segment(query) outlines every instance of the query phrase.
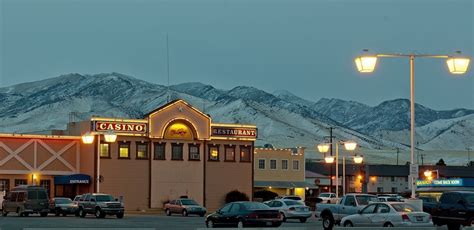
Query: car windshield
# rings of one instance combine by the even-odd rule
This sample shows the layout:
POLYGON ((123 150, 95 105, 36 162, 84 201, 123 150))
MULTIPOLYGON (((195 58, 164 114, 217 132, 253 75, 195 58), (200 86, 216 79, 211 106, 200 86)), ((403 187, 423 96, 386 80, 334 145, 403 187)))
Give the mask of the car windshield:
POLYGON ((408 204, 392 204, 392 207, 398 212, 412 212, 416 211, 414 207, 408 204))
POLYGON ((357 203, 360 205, 368 205, 370 201, 371 202, 377 202, 378 200, 376 196, 359 195, 357 196, 356 197, 357 203))
POLYGON ((323 193, 318 196, 320 197, 328 197, 331 195, 329 194, 325 193, 327 194, 323 193))
POLYGON ((59 199, 55 199, 55 203, 58 204, 68 204, 72 203, 72 200, 68 198, 63 198, 59 199))
POLYGON ((96 202, 105 202, 114 201, 113 197, 110 195, 97 195, 96 198, 96 202))
POLYGON ((193 200, 189 200, 191 199, 187 200, 181 200, 182 205, 200 205, 198 203, 193 200))
POLYGON ((285 199, 297 200, 301 200, 301 198, 296 196, 293 197, 293 196, 289 197, 285 197, 285 199))
POLYGON ((289 206, 294 205, 303 205, 301 202, 293 200, 285 200, 284 203, 289 206))
POLYGON ((269 206, 266 205, 262 203, 254 202, 245 202, 244 204, 243 202, 243 207, 244 205, 245 209, 250 210, 256 210, 265 209, 269 209, 269 206))
POLYGON ((474 194, 465 194, 464 197, 465 200, 470 204, 474 204, 474 194))

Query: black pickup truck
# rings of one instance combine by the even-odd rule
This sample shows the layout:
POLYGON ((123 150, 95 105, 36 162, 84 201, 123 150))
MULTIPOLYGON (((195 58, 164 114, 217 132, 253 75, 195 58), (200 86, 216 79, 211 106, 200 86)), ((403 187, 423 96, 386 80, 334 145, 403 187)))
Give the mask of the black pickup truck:
POLYGON ((433 219, 433 223, 438 226, 447 225, 449 230, 459 230, 461 226, 474 226, 474 192, 462 191, 451 191, 449 192, 444 192, 440 198, 439 202, 430 207, 427 211, 431 214, 433 219))

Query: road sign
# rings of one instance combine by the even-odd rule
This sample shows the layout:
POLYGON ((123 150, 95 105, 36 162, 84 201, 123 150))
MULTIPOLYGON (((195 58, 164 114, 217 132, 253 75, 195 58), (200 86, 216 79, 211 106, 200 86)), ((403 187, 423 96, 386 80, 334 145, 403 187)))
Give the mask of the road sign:
POLYGON ((419 176, 419 169, 418 164, 410 164, 410 176, 414 178, 418 178, 419 176))

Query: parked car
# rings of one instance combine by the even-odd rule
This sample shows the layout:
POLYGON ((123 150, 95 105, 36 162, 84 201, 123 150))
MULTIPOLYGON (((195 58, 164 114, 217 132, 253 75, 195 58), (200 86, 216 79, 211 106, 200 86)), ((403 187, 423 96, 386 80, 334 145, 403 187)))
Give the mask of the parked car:
POLYGON ((283 196, 279 196, 274 199, 285 199, 298 200, 302 201, 303 199, 301 197, 294 195, 287 195, 283 196))
POLYGON ((341 223, 344 227, 408 227, 412 228, 421 227, 429 227, 433 226, 431 215, 429 213, 418 211, 412 206, 403 202, 376 202, 368 205, 356 214, 350 215, 342 218, 341 223))
POLYGON ((82 196, 83 195, 76 195, 73 200, 73 203, 78 204, 80 199, 82 196))
POLYGON ((474 226, 474 192, 470 191, 451 191, 449 192, 444 192, 441 196, 439 202, 435 203, 431 210, 431 215, 432 215, 434 224, 440 226, 447 225, 449 230, 458 230, 461 226, 474 226))
POLYGON ((316 204, 316 217, 322 219, 323 228, 326 230, 331 229, 336 225, 339 225, 342 218, 349 215, 356 214, 360 210, 369 204, 369 202, 378 202, 377 196, 368 194, 347 194, 341 198, 338 204, 330 204, 320 203, 316 204))
POLYGON ((95 193, 89 193, 83 195, 79 200, 78 206, 79 212, 79 216, 83 218, 88 214, 94 214, 98 218, 103 218, 107 215, 116 215, 117 218, 124 218, 124 204, 118 201, 118 199, 114 199, 111 195, 107 194, 95 193))
POLYGON ((4 197, 4 201, 2 203, 2 215, 7 216, 9 212, 16 212, 20 216, 27 216, 33 213, 39 213, 43 217, 47 216, 49 211, 49 203, 48 198, 47 191, 44 187, 38 186, 26 185, 22 185, 14 188, 4 197))
POLYGON ((173 200, 166 204, 165 205, 164 207, 166 215, 170 216, 170 215, 174 213, 178 213, 184 216, 188 216, 190 214, 196 214, 202 217, 204 216, 207 211, 207 209, 200 205, 195 201, 191 199, 176 199, 178 200, 173 200))
POLYGON ((269 206, 271 209, 279 211, 283 222, 284 222, 288 219, 299 219, 302 223, 306 222, 307 218, 311 217, 312 213, 310 210, 310 208, 300 201, 293 200, 287 199, 277 199, 265 202, 265 204, 269 206))
POLYGON ((321 199, 321 203, 333 203, 333 204, 337 203, 337 201, 336 194, 334 193, 320 193, 322 194, 318 194, 320 195, 317 197, 321 199))
POLYGON ((74 214, 78 216, 78 205, 73 202, 70 198, 58 197, 56 197, 51 199, 49 205, 50 209, 50 213, 54 213, 56 217, 57 216, 61 215, 66 216, 69 214, 74 214))
POLYGON ((379 196, 378 199, 381 202, 402 202, 402 200, 398 199, 400 198, 389 196, 379 196))
POLYGON ((282 221, 279 211, 270 209, 267 205, 257 202, 250 202, 247 201, 243 202, 234 202, 226 204, 225 206, 213 213, 206 216, 205 221, 207 227, 212 228, 219 226, 239 227, 258 226, 278 227, 281 225, 282 221))

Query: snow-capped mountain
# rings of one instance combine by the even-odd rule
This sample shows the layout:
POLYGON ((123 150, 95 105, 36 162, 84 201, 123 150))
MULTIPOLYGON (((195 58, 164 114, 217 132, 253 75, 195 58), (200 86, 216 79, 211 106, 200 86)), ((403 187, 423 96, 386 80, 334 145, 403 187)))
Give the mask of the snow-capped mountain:
MULTIPOLYGON (((362 146, 369 149, 390 149, 397 148, 406 149, 409 142, 409 104, 407 100, 400 99, 383 102, 379 105, 372 107, 357 102, 323 98, 316 102, 309 101, 282 90, 270 93, 249 86, 239 86, 229 90, 222 90, 200 83, 186 83, 168 87, 151 83, 118 73, 92 75, 70 74, 50 79, 0 88, 0 132, 16 132, 20 133, 39 132, 54 129, 65 129, 67 123, 70 119, 83 120, 93 115, 111 117, 142 118, 144 114, 176 98, 182 98, 211 116, 214 122, 249 123, 259 126, 259 138, 256 145, 270 143, 277 147, 304 146, 314 149, 315 145, 323 141, 329 134, 328 126, 336 127, 333 134, 339 139, 354 139, 362 146)), ((445 111, 436 111, 417 104, 416 114, 418 149, 465 149, 465 145, 474 144, 474 110, 460 109, 445 111)))

